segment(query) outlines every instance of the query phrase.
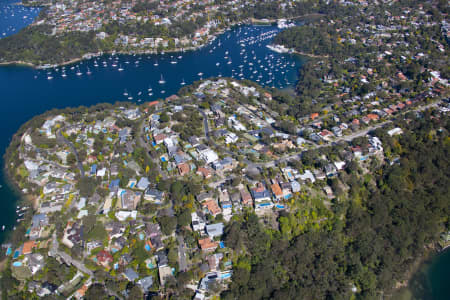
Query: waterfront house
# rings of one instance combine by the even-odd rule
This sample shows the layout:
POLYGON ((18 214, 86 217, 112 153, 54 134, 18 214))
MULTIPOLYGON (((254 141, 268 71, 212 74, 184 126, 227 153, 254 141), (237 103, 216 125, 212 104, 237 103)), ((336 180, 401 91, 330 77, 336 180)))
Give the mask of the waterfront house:
POLYGON ((36 247, 37 247, 37 245, 35 241, 28 241, 24 243, 22 249, 22 254, 24 255, 31 254, 33 249, 36 247))

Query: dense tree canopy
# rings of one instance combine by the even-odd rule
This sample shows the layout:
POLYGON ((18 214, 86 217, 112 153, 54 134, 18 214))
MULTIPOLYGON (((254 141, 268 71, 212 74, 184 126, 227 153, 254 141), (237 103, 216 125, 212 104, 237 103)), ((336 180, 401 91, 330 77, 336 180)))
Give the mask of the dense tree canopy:
POLYGON ((224 299, 317 299, 350 299, 353 283, 358 289, 357 297, 363 299, 376 299, 378 291, 391 289, 396 281, 403 279, 415 259, 423 254, 424 246, 436 240, 444 225, 448 227, 449 204, 450 168, 449 164, 450 146, 448 135, 450 128, 447 117, 441 121, 424 116, 408 123, 411 131, 398 138, 382 135, 385 145, 395 145, 401 155, 401 163, 393 166, 386 164, 380 169, 373 186, 361 183, 350 185, 353 191, 351 200, 358 198, 362 199, 336 205, 330 227, 313 228, 301 234, 282 235, 288 225, 280 216, 281 231, 269 230, 258 222, 258 217, 252 214, 247 215, 244 221, 233 221, 226 229, 226 244, 241 253, 235 266, 230 290, 223 293, 224 299), (446 129, 437 132, 440 126, 446 129))

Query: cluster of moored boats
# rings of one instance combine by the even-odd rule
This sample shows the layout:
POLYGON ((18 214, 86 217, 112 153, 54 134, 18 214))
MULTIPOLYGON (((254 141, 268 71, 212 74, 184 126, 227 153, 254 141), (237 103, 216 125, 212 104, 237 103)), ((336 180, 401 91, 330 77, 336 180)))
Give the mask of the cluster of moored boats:
MULTIPOLYGON (((292 83, 292 75, 291 71, 295 73, 295 63, 290 56, 282 55, 283 51, 278 51, 278 47, 273 49, 275 53, 268 52, 266 47, 273 47, 268 44, 280 30, 273 27, 269 30, 258 27, 240 27, 232 33, 227 33, 209 43, 203 50, 211 55, 205 59, 208 63, 205 67, 210 76, 222 77, 222 72, 229 77, 254 80, 262 85, 282 88, 292 83), (213 63, 209 63, 210 59, 217 60, 213 63)), ((75 65, 58 67, 48 66, 45 71, 48 81, 58 77, 80 77, 98 72, 102 69, 114 70, 121 72, 152 64, 151 68, 161 75, 156 81, 147 88, 131 94, 130 90, 125 89, 123 93, 127 100, 140 102, 156 94, 160 96, 166 93, 166 88, 169 83, 164 74, 174 71, 168 66, 177 64, 183 60, 183 52, 178 54, 162 53, 157 56, 145 55, 118 55, 114 53, 108 56, 94 57, 87 61, 81 61, 75 65)), ((204 71, 186 75, 192 81, 203 78, 204 71)), ((174 84, 183 86, 186 84, 185 76, 174 84)), ((174 83, 172 78, 170 84, 174 83)))
POLYGON ((13 3, 5 3, 2 5, 0 5, 0 19, 2 19, 1 23, 11 24, 3 28, 0 34, 0 38, 15 34, 18 30, 32 22, 34 18, 38 13, 39 9, 35 7, 27 7, 13 3))
MULTIPOLYGON (((26 212, 30 207, 28 206, 17 206, 16 209, 17 218, 16 221, 18 223, 24 220, 24 216, 26 212)), ((2 231, 4 231, 6 229, 6 225, 2 225, 1 230, 2 231)), ((12 228, 15 230, 16 227, 12 228)))

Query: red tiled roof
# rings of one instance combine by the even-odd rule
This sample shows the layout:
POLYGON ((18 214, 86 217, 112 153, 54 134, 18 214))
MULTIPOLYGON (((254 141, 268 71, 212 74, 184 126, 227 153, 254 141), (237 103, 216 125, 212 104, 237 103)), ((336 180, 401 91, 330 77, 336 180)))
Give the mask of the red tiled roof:
POLYGON ((34 242, 36 241, 28 241, 24 243, 22 253, 25 254, 29 254, 33 251, 31 250, 37 246, 38 245, 34 242))

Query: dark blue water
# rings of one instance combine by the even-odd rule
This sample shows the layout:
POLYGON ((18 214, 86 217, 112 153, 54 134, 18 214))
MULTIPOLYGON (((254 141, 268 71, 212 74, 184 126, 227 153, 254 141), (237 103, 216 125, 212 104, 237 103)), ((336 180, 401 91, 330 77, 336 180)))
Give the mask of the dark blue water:
POLYGON ((427 281, 429 289, 431 296, 433 300, 443 300, 450 299, 450 272, 449 268, 450 264, 450 249, 446 249, 445 251, 441 253, 437 256, 431 261, 429 269, 426 273, 427 281))
POLYGON ((39 13, 40 8, 32 7, 25 7, 21 5, 16 4, 21 1, 15 0, 0 0, 0 38, 8 36, 18 32, 22 28, 32 23, 39 13))
MULTIPOLYGON (((34 116, 52 108, 61 108, 70 106, 91 105, 102 102, 131 101, 138 103, 167 97, 177 92, 182 86, 182 82, 188 85, 202 78, 219 76, 250 79, 263 85, 281 88, 292 86, 297 79, 297 73, 302 61, 298 56, 274 53, 265 47, 272 40, 272 36, 279 30, 274 26, 241 26, 226 32, 210 44, 196 51, 167 54, 134 56, 130 55, 106 55, 56 69, 39 70, 26 67, 12 66, 0 66, 0 111, 2 118, 2 129, 0 133, 0 152, 2 156, 12 136, 22 124, 34 116), (159 84, 162 76, 166 84, 159 84), (125 90, 128 96, 124 96, 125 90)), ((0 177, 0 226, 5 225, 8 231, 13 227, 16 219, 15 208, 18 197, 7 185, 3 173, 0 177)), ((11 6, 16 17, 23 8, 19 6, 11 6)), ((3 22, 0 31, 11 26, 9 22, 3 22)), ((0 243, 4 238, 4 232, 0 232, 0 243)))

